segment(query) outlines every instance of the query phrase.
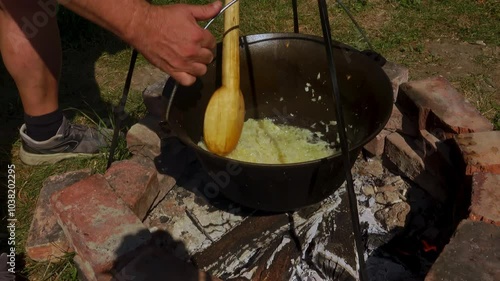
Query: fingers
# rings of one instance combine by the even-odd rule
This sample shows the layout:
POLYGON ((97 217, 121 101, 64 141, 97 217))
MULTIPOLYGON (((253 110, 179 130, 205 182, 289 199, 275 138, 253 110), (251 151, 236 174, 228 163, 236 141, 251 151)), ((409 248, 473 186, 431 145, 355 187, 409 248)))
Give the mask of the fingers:
POLYGON ((204 29, 202 30, 201 39, 201 47, 206 48, 211 50, 215 48, 216 46, 216 40, 215 38, 210 31, 204 29))
MULTIPOLYGON (((212 62, 214 58, 214 54, 213 53, 210 49, 202 48, 199 52, 198 56, 194 59, 195 62, 199 62, 204 64, 206 65, 212 62)), ((204 72, 202 75, 205 74, 204 72)))
POLYGON ((188 86, 192 85, 196 81, 196 77, 185 72, 175 72, 171 74, 172 78, 173 78, 180 84, 184 86, 188 86))
POLYGON ((204 5, 195 6, 191 6, 191 12, 193 16, 197 21, 201 21, 208 20, 215 16, 219 13, 222 8, 222 4, 219 0, 210 4, 204 5))

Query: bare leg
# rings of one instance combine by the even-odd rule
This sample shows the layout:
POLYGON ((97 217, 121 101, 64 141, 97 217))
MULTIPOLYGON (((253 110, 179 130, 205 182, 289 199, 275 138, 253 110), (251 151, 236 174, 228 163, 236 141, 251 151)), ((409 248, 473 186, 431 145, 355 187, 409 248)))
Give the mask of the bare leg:
POLYGON ((53 112, 58 109, 58 84, 61 68, 61 46, 56 17, 41 6, 39 1, 4 1, 0 0, 0 51, 6 67, 16 83, 26 115, 39 116, 53 112))
POLYGON ((0 51, 6 67, 16 83, 22 102, 25 114, 25 123, 20 129, 22 144, 19 154, 21 160, 28 165, 33 165, 54 163, 67 158, 94 155, 108 145, 108 132, 82 126, 75 126, 65 119, 58 107, 58 85, 61 68, 62 53, 59 33, 56 17, 56 5, 54 0, 0 0, 0 51))

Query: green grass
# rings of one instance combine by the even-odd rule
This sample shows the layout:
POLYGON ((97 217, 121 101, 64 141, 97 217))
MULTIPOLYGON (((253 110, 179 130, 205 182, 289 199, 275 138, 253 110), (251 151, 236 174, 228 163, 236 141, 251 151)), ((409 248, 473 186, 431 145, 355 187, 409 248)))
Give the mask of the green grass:
POLYGON ((78 281, 78 274, 77 270, 74 265, 72 259, 73 261, 74 254, 68 254, 63 257, 57 262, 52 263, 46 262, 33 263, 32 267, 27 268, 26 273, 29 276, 39 275, 40 280, 53 280, 74 281, 78 281))
MULTIPOLYGON (((343 0, 365 31, 376 49, 390 60, 403 64, 410 68, 410 76, 432 63, 439 64, 445 59, 426 52, 426 41, 455 38, 459 41, 474 42, 480 40, 491 46, 500 46, 500 33, 498 23, 500 19, 500 2, 493 0, 476 1, 464 0, 375 0, 369 1, 343 0)), ((109 125, 113 119, 112 109, 120 100, 132 50, 115 37, 93 24, 62 8, 59 15, 64 51, 64 60, 60 99, 62 108, 75 108, 67 112, 75 122, 90 124, 95 122, 109 125)), ((47 177, 69 171, 90 167, 96 173, 104 172, 108 155, 104 153, 88 159, 67 160, 56 165, 30 167, 22 164, 17 157, 19 146, 16 128, 22 121, 22 108, 13 83, 0 64, 0 103, 3 109, 0 116, 12 122, 12 137, 1 140, 0 159, 2 163, 15 163, 18 180, 18 249, 20 255, 24 254, 23 246, 26 239, 35 205, 42 183, 47 177)), ((242 35, 272 32, 293 32, 291 0, 255 0, 240 2, 242 35)), ((498 92, 485 91, 483 86, 497 79, 486 70, 484 73, 456 78, 453 82, 494 124, 496 129, 500 129, 500 108, 498 92)), ((23 275, 30 280, 76 280, 76 271, 72 263, 72 256, 68 255, 60 262, 55 264, 37 263, 27 259, 23 275)), ((368 49, 367 45, 341 8, 330 4, 329 9, 333 38, 361 49, 368 49)), ((301 33, 321 35, 321 31, 316 0, 299 0, 299 21, 301 33)), ((139 90, 135 89, 130 92, 126 108, 129 117, 126 121, 125 130, 146 113, 139 90)), ((479 55, 473 59, 477 65, 488 69, 498 64, 498 58, 488 55, 479 55)), ((116 159, 125 159, 129 157, 125 141, 121 137, 116 159)), ((211 1, 199 0, 180 1, 154 0, 155 4, 187 3, 192 4, 205 4, 211 1)), ((222 16, 209 28, 219 41, 222 33, 222 16)), ((149 64, 140 55, 136 66, 149 64)), ((1 214, 6 215, 3 207, 1 214)))

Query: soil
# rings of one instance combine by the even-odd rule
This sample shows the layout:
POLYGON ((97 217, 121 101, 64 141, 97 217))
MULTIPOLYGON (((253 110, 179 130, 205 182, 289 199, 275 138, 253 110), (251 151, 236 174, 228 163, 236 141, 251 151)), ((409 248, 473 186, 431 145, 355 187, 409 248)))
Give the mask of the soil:
POLYGON ((432 41, 426 41, 422 56, 425 60, 417 62, 414 66, 410 68, 410 80, 415 80, 438 75, 442 75, 453 83, 457 89, 463 93, 470 99, 476 103, 475 99, 481 99, 488 95, 498 103, 500 103, 500 71, 500 47, 496 46, 489 46, 480 41, 471 43, 450 39, 439 39, 432 41))

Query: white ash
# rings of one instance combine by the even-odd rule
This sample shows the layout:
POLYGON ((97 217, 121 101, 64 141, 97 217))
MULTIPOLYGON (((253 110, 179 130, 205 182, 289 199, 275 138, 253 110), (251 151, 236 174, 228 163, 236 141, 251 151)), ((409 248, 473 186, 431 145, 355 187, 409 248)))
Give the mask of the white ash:
POLYGON ((237 277, 242 277, 248 279, 248 280, 252 280, 253 276, 258 268, 257 266, 256 266, 251 269, 244 272, 237 277))
POLYGON ((306 263, 299 263, 297 264, 293 263, 293 269, 291 277, 289 281, 319 281, 324 280, 319 274, 317 270, 309 267, 310 266, 306 263))

